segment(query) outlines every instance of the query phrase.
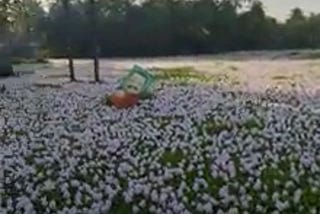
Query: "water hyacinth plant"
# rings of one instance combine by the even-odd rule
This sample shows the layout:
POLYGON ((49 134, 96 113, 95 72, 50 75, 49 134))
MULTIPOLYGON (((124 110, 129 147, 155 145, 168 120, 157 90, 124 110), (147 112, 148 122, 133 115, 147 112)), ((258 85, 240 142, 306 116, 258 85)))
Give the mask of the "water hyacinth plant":
POLYGON ((265 105, 261 103, 249 102, 254 95, 232 91, 228 92, 209 85, 193 84, 163 83, 156 88, 153 99, 145 100, 130 109, 119 109, 105 104, 105 94, 111 93, 118 87, 113 81, 97 84, 72 83, 72 87, 43 87, 40 91, 34 86, 15 79, 6 81, 7 92, 0 94, 1 131, 0 135, 2 182, 0 193, 0 213, 155 213, 316 213, 320 208, 320 155, 318 149, 320 142, 320 115, 313 112, 314 104, 306 103, 301 99, 298 105, 291 105, 290 100, 300 98, 295 94, 272 91, 264 97, 264 103, 276 103, 280 105, 265 105))

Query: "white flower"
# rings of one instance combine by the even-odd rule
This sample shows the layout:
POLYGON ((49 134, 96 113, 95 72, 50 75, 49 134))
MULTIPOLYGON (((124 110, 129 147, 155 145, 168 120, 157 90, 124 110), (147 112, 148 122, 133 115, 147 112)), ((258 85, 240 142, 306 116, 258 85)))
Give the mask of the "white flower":
POLYGON ((21 198, 20 196, 17 200, 17 202, 18 202, 16 206, 18 208, 16 209, 21 209, 25 207, 30 205, 31 203, 31 202, 27 197, 23 196, 21 198))
POLYGON ((72 187, 79 187, 80 186, 80 182, 77 180, 72 180, 70 183, 72 187))
POLYGON ((153 205, 151 205, 149 209, 150 212, 152 213, 156 212, 156 207, 153 205))
POLYGON ((45 196, 41 198, 41 204, 46 207, 47 205, 48 207, 48 204, 47 197, 45 196))
POLYGON ((222 198, 225 198, 229 196, 229 190, 228 186, 222 186, 224 187, 220 188, 219 192, 219 196, 222 198))
POLYGON ((287 201, 285 202, 279 201, 281 200, 277 200, 275 205, 278 210, 281 211, 282 211, 288 208, 289 207, 289 203, 287 201))
POLYGON ((240 198, 241 207, 247 209, 249 206, 249 200, 246 198, 248 197, 242 196, 240 198))
POLYGON ((242 195, 246 194, 246 189, 242 186, 240 186, 239 189, 239 194, 242 195))
POLYGON ((196 207, 196 211, 200 213, 204 211, 203 206, 201 203, 198 203, 196 207))
POLYGON ((82 205, 82 195, 80 191, 77 191, 76 195, 75 196, 75 204, 79 206, 80 205, 82 205))
POLYGON ((231 208, 228 210, 228 214, 238 214, 239 212, 238 208, 231 208))
POLYGON ((111 201, 107 200, 103 202, 105 203, 104 204, 101 208, 102 212, 108 212, 110 209, 112 204, 111 201))
POLYGON ((318 192, 318 188, 313 186, 312 188, 311 186, 311 190, 313 193, 317 193, 318 192))
POLYGON ((177 202, 178 203, 173 203, 172 205, 173 209, 173 213, 181 213, 183 211, 184 207, 183 205, 177 202))
POLYGON ((274 192, 272 196, 272 200, 275 201, 277 201, 279 199, 280 195, 278 192, 274 192))
POLYGON ((305 209, 304 205, 300 204, 300 205, 298 209, 300 212, 304 210, 305 209))
POLYGON ((217 214, 224 214, 226 213, 222 210, 220 208, 217 212, 217 214))
POLYGON ((312 208, 310 212, 310 214, 317 214, 317 209, 316 208, 312 208))
POLYGON ((268 195, 267 194, 263 192, 263 193, 260 194, 260 197, 263 202, 266 202, 268 199, 268 195))
POLYGON ((211 203, 209 202, 208 202, 203 206, 203 210, 207 213, 212 213, 213 211, 213 207, 211 203))
POLYGON ((56 209, 56 202, 53 200, 51 200, 49 204, 49 207, 54 210, 56 209))
POLYGON ((132 208, 132 211, 134 214, 139 213, 140 210, 139 207, 134 205, 132 208))
POLYGON ((141 208, 145 208, 146 206, 146 201, 145 200, 141 200, 139 204, 139 205, 141 208))
POLYGON ((153 202, 157 202, 159 198, 158 194, 156 190, 153 190, 151 193, 151 199, 153 202))
POLYGON ((263 206, 262 206, 258 204, 257 206, 256 204, 256 211, 260 213, 263 213, 264 209, 263 206))
POLYGON ((133 197, 131 193, 129 192, 124 192, 123 195, 124 195, 124 199, 126 203, 131 203, 133 199, 133 197))
POLYGON ((286 197, 289 195, 288 191, 287 190, 283 190, 282 195, 286 197))
POLYGON ((192 189, 196 192, 198 192, 200 190, 200 186, 198 182, 195 182, 192 187, 192 189))
POLYGON ((184 196, 182 200, 183 200, 184 203, 189 203, 189 199, 188 198, 184 196))
POLYGON ((254 189, 254 190, 258 191, 261 190, 261 182, 259 178, 255 183, 253 187, 254 189))
POLYGON ((290 180, 291 181, 287 181, 285 185, 286 190, 287 189, 293 187, 294 187, 294 183, 290 180))
POLYGON ((274 184, 277 186, 279 186, 281 182, 279 180, 275 179, 274 180, 274 184))

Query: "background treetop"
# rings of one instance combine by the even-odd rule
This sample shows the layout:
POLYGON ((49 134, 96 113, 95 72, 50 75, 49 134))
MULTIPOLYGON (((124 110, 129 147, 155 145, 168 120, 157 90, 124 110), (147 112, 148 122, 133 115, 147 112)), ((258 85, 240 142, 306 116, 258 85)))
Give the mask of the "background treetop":
POLYGON ((68 37, 71 41, 73 55, 80 57, 87 57, 92 55, 93 37, 91 12, 94 12, 96 42, 100 49, 101 56, 146 56, 184 54, 214 53, 223 51, 269 49, 308 48, 320 48, 320 14, 314 14, 306 16, 302 10, 298 8, 293 9, 291 15, 286 22, 280 23, 274 18, 266 15, 262 2, 256 1, 212 0, 147 0, 143 1, 125 0, 52 0, 46 13, 37 0, 16 0, 16 4, 9 0, 3 0, 0 4, 0 25, 2 30, 8 30, 10 25, 11 31, 28 33, 32 32, 37 35, 38 40, 51 56, 64 56, 66 40, 68 37), (65 19, 66 9, 64 5, 67 1, 69 5, 69 19, 65 19), (240 8, 245 4, 250 6, 247 11, 240 8), (93 1, 96 7, 90 8, 93 1))

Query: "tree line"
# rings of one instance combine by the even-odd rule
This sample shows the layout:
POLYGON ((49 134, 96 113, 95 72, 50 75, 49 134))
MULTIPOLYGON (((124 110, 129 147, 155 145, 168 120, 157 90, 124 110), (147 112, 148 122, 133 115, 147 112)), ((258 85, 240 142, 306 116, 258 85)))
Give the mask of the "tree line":
MULTIPOLYGON (((50 56, 59 57, 65 57, 67 53, 75 57, 86 57, 99 56, 103 57, 118 56, 145 56, 202 54, 242 50, 320 48, 320 14, 313 14, 306 16, 301 9, 297 8, 292 10, 290 17, 283 23, 278 22, 275 18, 266 15, 263 5, 260 1, 251 1, 213 0, 147 0, 143 1, 123 0, 53 0, 46 12, 36 0, 31 0, 21 6, 26 15, 24 27, 27 33, 32 34, 40 43, 50 56), (250 4, 249 10, 240 10, 244 4, 250 4)), ((6 16, 0 4, 0 26, 4 26, 10 14, 6 16)))

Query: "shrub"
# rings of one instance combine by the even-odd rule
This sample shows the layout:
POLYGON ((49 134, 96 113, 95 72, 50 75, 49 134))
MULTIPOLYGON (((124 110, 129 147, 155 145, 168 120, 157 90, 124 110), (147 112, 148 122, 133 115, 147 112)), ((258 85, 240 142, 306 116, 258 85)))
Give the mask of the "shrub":
POLYGON ((7 57, 1 56, 0 59, 0 77, 5 77, 10 76, 14 74, 13 72, 13 68, 12 63, 9 57, 7 57))

